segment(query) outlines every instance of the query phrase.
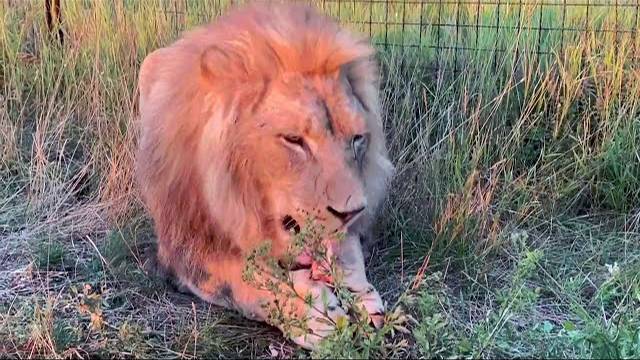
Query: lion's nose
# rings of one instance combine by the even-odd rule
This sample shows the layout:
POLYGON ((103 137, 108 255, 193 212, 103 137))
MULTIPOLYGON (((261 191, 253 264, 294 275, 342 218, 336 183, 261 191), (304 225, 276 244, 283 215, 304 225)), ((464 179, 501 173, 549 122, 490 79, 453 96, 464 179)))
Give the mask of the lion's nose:
POLYGON ((334 208, 328 205, 327 209, 330 213, 342 221, 343 225, 347 223, 365 209, 365 206, 350 210, 337 210, 334 208))

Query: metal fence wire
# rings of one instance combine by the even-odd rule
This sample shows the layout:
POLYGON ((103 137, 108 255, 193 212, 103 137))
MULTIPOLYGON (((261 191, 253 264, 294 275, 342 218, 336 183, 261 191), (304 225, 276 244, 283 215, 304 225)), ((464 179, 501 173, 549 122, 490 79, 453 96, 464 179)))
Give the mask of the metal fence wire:
MULTIPOLYGON (((374 44, 384 48, 395 47, 424 49, 426 55, 432 55, 436 58, 448 57, 457 65, 457 58, 482 53, 491 53, 496 61, 501 53, 510 52, 533 54, 543 56, 561 53, 564 48, 585 37, 609 43, 625 49, 634 63, 640 60, 639 20, 640 12, 640 0, 291 0, 310 3, 343 24, 368 35, 374 44)), ((176 26, 176 31, 184 30, 185 17, 198 16, 203 22, 213 20, 215 16, 224 13, 227 8, 251 0, 164 0, 163 5, 164 12, 176 26)))

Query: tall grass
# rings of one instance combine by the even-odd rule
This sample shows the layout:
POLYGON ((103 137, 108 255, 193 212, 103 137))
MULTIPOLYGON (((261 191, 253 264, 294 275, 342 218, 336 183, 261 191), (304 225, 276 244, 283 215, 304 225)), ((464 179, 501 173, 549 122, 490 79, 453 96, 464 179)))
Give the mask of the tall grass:
MULTIPOLYGON (((614 27, 614 14, 605 7, 594 8, 585 22, 585 7, 572 7, 565 14, 560 7, 515 7, 504 4, 500 9, 500 22, 514 27, 500 30, 445 27, 440 29, 428 24, 452 23, 457 19, 470 24, 496 24, 497 5, 435 6, 399 4, 387 10, 382 3, 359 7, 345 1, 338 10, 336 3, 327 4, 326 12, 347 20, 402 21, 424 21, 423 29, 408 25, 402 35, 398 26, 349 25, 368 33, 370 28, 376 41, 404 39, 407 44, 418 39, 426 43, 455 44, 466 47, 498 47, 507 51, 495 53, 490 51, 458 53, 428 49, 381 48, 385 123, 391 154, 399 171, 378 230, 382 239, 408 280, 423 273, 438 254, 469 260, 499 250, 507 238, 504 230, 516 225, 534 228, 542 223, 586 214, 607 216, 628 231, 640 231, 640 95, 639 38, 629 33, 600 33, 594 30, 614 27), (588 32, 517 31, 538 25, 541 18, 547 25, 564 18, 572 27, 588 26, 588 32), (553 50, 542 59, 527 50, 537 50, 539 38, 541 48, 553 50), (443 70, 457 68, 458 73, 430 70, 435 63, 443 70)), ((132 176, 133 153, 136 137, 136 80, 139 64, 148 52, 175 39, 182 30, 211 19, 221 11, 218 1, 68 1, 62 3, 66 43, 61 47, 48 36, 40 1, 0 3, 0 236, 5 253, 16 255, 48 238, 66 244, 90 234, 126 226, 141 215, 132 176), (179 15, 167 16, 168 9, 179 15)), ((618 25, 639 31, 630 10, 618 13, 618 25)))
MULTIPOLYGON (((413 53, 396 49, 380 53, 385 68, 389 133, 394 155, 404 171, 426 171, 420 178, 420 187, 442 201, 451 191, 478 186, 472 176, 486 176, 490 168, 511 191, 499 191, 516 197, 523 216, 533 216, 538 211, 575 204, 575 209, 591 205, 628 213, 637 202, 635 155, 637 149, 638 39, 628 34, 571 32, 566 34, 516 30, 536 26, 540 15, 547 24, 562 18, 567 26, 584 27, 586 7, 545 7, 541 13, 537 6, 491 5, 439 6, 392 4, 389 10, 381 4, 340 5, 331 2, 325 5, 328 13, 341 16, 346 22, 384 15, 389 21, 440 23, 494 24, 499 10, 502 25, 513 25, 514 30, 482 30, 476 33, 465 27, 459 35, 454 27, 423 29, 424 43, 433 43, 438 35, 442 44, 474 45, 521 50, 517 59, 513 50, 498 54, 481 52, 458 56, 446 51, 433 56, 421 49, 413 53), (438 58, 447 66, 455 59, 464 71, 463 76, 431 77, 421 66, 438 58), (564 50, 544 65, 526 51, 536 46, 540 35, 546 49, 564 50)), ((131 168, 136 105, 135 86, 137 68, 145 54, 179 36, 179 31, 211 19, 222 10, 219 2, 194 2, 138 1, 95 2, 68 1, 63 3, 64 28, 68 39, 64 49, 54 45, 44 27, 43 8, 36 2, 3 5, 1 18, 2 74, 1 160, 3 172, 14 175, 12 185, 24 190, 29 207, 53 216, 64 205, 89 197, 109 205, 115 218, 128 217, 132 201, 131 168)), ((614 12, 604 7, 591 8, 590 30, 614 27, 614 12)), ((631 8, 622 8, 617 15, 617 25, 626 29, 634 23, 631 8)), ((403 37, 420 36, 408 25, 403 37)), ((389 29, 373 28, 375 39, 389 29)), ((459 200, 447 200, 453 207, 459 200)))

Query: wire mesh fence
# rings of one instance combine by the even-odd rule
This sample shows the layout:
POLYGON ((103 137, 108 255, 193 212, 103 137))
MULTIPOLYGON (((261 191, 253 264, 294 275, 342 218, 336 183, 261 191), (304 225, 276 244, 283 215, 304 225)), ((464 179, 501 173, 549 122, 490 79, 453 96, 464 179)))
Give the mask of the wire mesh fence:
MULTIPOLYGON (((534 56, 538 59, 547 58, 561 54, 567 48, 581 41, 596 44, 613 44, 615 48, 625 52, 625 61, 640 64, 640 0, 289 0, 313 4, 324 13, 337 19, 340 23, 369 36, 374 44, 382 48, 407 48, 416 49, 424 56, 431 58, 439 67, 443 64, 457 68, 465 59, 480 58, 484 61, 491 59, 494 65, 507 56, 515 57, 515 62, 522 56, 534 56)), ((245 0, 121 0, 124 7, 149 7, 149 2, 159 12, 176 36, 182 31, 196 25, 212 21, 231 7, 252 1, 245 0)))
MULTIPOLYGON (((335 18, 341 23, 369 36, 374 44, 384 48, 395 47, 422 49, 425 56, 453 59, 453 64, 458 64, 458 58, 472 56, 479 53, 490 53, 496 63, 501 53, 532 54, 542 57, 561 53, 565 47, 582 39, 589 38, 614 44, 627 50, 636 63, 640 58, 639 22, 640 12, 640 0, 296 0, 313 4, 323 12, 335 18)), ((216 0, 164 0, 163 11, 175 25, 176 32, 182 30, 186 24, 185 18, 196 15, 202 22, 209 21, 221 14, 229 7, 250 1, 216 0)))

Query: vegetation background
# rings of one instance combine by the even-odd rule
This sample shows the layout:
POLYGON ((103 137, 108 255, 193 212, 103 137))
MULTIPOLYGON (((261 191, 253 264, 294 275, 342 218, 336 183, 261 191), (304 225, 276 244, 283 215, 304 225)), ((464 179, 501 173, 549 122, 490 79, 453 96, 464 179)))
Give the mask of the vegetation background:
MULTIPOLYGON (((624 7, 593 0, 590 9, 580 0, 567 7, 541 6, 541 2, 449 1, 439 5, 408 1, 348 2, 322 1, 326 11, 348 23, 356 19, 373 19, 374 24, 350 24, 354 29, 373 33, 373 42, 438 43, 470 48, 503 49, 508 51, 461 51, 423 47, 381 46, 379 55, 383 72, 384 118, 391 154, 399 172, 377 228, 381 243, 368 260, 371 278, 393 310, 401 307, 417 320, 382 338, 333 339, 324 354, 356 357, 370 354, 421 357, 557 357, 640 358, 640 44, 637 3, 619 1, 624 7), (432 25, 461 23, 504 24, 503 29, 432 25), (555 31, 541 22, 583 30, 555 31), (425 27, 400 25, 421 20, 425 27)), ((137 199, 132 177, 135 130, 137 70, 145 54, 176 39, 180 30, 208 21, 229 4, 226 0, 176 1, 148 0, 62 1, 64 45, 59 45, 47 30, 43 2, 34 0, 0 2, 0 357, 256 357, 309 356, 282 338, 276 330, 176 292, 142 270, 145 250, 154 239, 149 220, 137 199)))

